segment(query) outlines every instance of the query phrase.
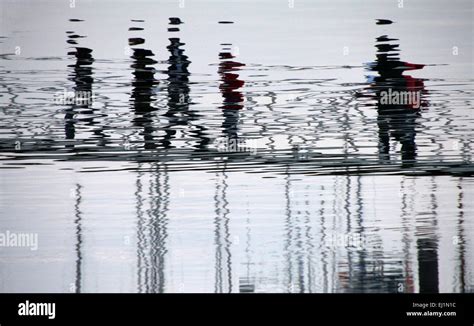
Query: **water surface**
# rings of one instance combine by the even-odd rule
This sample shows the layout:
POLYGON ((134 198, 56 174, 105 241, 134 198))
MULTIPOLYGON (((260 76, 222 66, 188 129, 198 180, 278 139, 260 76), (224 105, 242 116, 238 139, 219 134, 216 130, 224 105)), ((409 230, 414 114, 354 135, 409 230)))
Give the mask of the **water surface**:
POLYGON ((358 5, 349 2, 295 1, 294 6, 286 1, 205 1, 77 2, 74 8, 62 1, 0 1, 0 33, 0 232, 37 233, 39 249, 0 247, 0 292, 472 292, 474 288, 473 202, 472 23, 473 5, 468 1, 406 3, 402 9, 394 1, 368 1, 358 5), (385 93, 395 91, 419 94, 417 103, 384 103, 385 93))

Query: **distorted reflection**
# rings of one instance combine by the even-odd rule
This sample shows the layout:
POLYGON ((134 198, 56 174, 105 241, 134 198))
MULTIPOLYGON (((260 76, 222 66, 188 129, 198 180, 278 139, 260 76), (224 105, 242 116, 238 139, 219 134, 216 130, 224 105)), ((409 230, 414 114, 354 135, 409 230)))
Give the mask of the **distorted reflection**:
POLYGON ((166 260, 169 217, 169 201, 170 193, 169 178, 167 167, 152 162, 153 172, 145 175, 142 172, 137 174, 135 195, 136 201, 137 231, 137 290, 141 293, 161 293, 166 291, 166 260), (149 184, 146 190, 144 184, 149 184), (150 179, 144 180, 146 175, 150 179))
MULTIPOLYGON (((186 43, 182 43, 179 37, 172 37, 168 39, 170 43, 167 47, 170 55, 168 61, 167 77, 168 83, 167 89, 168 95, 168 105, 167 112, 163 115, 168 119, 168 123, 163 127, 165 134, 160 140, 160 145, 166 149, 177 147, 172 144, 172 140, 177 138, 182 135, 181 140, 187 142, 186 135, 195 141, 193 148, 201 151, 206 150, 211 140, 207 134, 207 128, 200 122, 198 113, 189 106, 191 105, 189 79, 190 73, 188 69, 191 62, 182 47, 186 43)), ((178 17, 170 17, 170 25, 179 25, 183 23, 178 17)), ((168 32, 178 32, 180 28, 169 28, 168 32)))
MULTIPOLYGON (((402 61, 399 40, 383 34, 375 39, 375 60, 364 67, 333 65, 302 57, 310 49, 297 43, 283 56, 269 60, 259 52, 238 56, 237 40, 242 47, 260 43, 261 39, 231 39, 233 43, 214 43, 208 52, 201 50, 196 30, 185 30, 195 22, 171 16, 155 40, 155 23, 133 19, 117 40, 131 51, 117 59, 109 48, 89 41, 81 29, 90 25, 77 18, 66 22, 67 45, 60 34, 61 58, 30 58, 1 54, 12 68, 0 75, 6 84, 0 97, 11 102, 1 112, 1 164, 3 192, 1 228, 33 226, 50 236, 42 250, 25 257, 17 251, 1 251, 13 262, 4 266, 13 282, 0 282, 1 290, 22 290, 24 280, 33 289, 78 292, 116 291, 150 293, 175 292, 292 292, 296 293, 333 292, 473 292, 474 281, 472 223, 472 141, 468 136, 472 121, 466 100, 470 90, 452 91, 470 85, 471 81, 425 79, 409 75, 428 73, 424 65, 402 61), (70 88, 58 110, 52 110, 50 93, 66 83, 70 88), (39 276, 23 277, 32 270, 50 283, 37 282, 39 276), (124 147, 122 141, 133 142, 134 151, 124 147), (371 75, 366 83, 363 75, 367 70, 371 75), (29 205, 17 204, 26 197, 29 205), (280 59, 288 65, 274 65, 280 59), (260 145, 250 148, 253 139, 260 145), (101 101, 91 101, 96 93, 101 101)), ((229 42, 233 31, 247 33, 238 21, 214 20, 219 39, 229 42)), ((379 18, 373 28, 390 31, 396 22, 379 18)), ((364 39, 358 49, 371 59, 373 40, 364 39)), ((437 62, 427 57, 422 62, 437 62)))
MULTIPOLYGON (((92 104, 91 99, 92 99, 93 75, 93 70, 92 65, 94 61, 92 54, 92 49, 84 47, 74 47, 72 51, 68 52, 68 55, 74 56, 75 63, 67 66, 72 68, 68 78, 74 83, 72 94, 65 95, 63 99, 70 106, 65 109, 65 138, 69 140, 75 139, 76 131, 76 124, 80 122, 89 126, 94 124, 92 104)), ((68 34, 68 44, 77 44, 76 39, 82 37, 70 31, 68 34)), ((67 148, 73 148, 74 144, 67 144, 67 148)))
POLYGON ((404 166, 410 166, 416 161, 417 151, 415 139, 418 126, 417 118, 421 115, 421 108, 426 105, 422 97, 425 92, 423 80, 403 74, 411 70, 422 69, 425 65, 399 61, 399 44, 395 43, 397 39, 389 38, 386 34, 376 38, 376 61, 368 65, 369 70, 377 72, 379 76, 370 76, 371 88, 375 96, 377 103, 378 118, 377 119, 379 143, 379 155, 381 162, 390 161, 390 138, 394 139, 401 144, 401 159, 404 166))
POLYGON ((216 188, 214 197, 215 205, 214 231, 215 237, 215 279, 214 292, 217 293, 232 292, 232 267, 231 244, 231 235, 229 227, 229 214, 230 212, 228 207, 227 192, 228 187, 227 180, 227 176, 226 172, 216 173, 216 188))
POLYGON ((221 79, 221 83, 219 87, 222 95, 224 99, 222 107, 224 117, 224 121, 222 125, 223 132, 228 138, 233 139, 237 138, 238 133, 239 115, 240 114, 239 110, 243 108, 243 104, 244 98, 242 93, 240 90, 244 85, 244 81, 240 80, 237 73, 240 68, 245 65, 235 60, 235 56, 231 53, 231 44, 223 44, 224 48, 219 54, 220 62, 218 70, 221 79))
MULTIPOLYGON (((134 125, 143 129, 141 133, 143 135, 144 149, 153 149, 157 147, 154 139, 153 113, 156 109, 152 104, 155 98, 154 97, 155 87, 158 82, 154 77, 155 71, 153 65, 157 63, 153 58, 154 54, 151 50, 140 48, 132 48, 132 66, 134 79, 132 82, 131 100, 135 115, 134 121, 134 125)), ((129 39, 129 44, 132 45, 143 44, 146 40, 134 37, 129 39)))

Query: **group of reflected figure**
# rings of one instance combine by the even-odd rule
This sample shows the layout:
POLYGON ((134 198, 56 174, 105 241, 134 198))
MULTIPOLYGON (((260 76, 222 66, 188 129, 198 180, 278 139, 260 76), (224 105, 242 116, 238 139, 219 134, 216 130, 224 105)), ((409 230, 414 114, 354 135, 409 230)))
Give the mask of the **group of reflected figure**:
MULTIPOLYGON (((194 150, 206 151, 212 141, 205 125, 198 124, 199 114, 193 107, 190 95, 189 66, 191 62, 183 49, 184 43, 177 37, 170 37, 167 48, 169 55, 166 81, 161 81, 156 78, 154 54, 151 50, 141 47, 146 42, 142 37, 129 37, 129 44, 131 48, 132 88, 130 99, 130 106, 134 113, 133 125, 142 130, 144 149, 148 150, 173 148, 172 141, 177 136, 177 128, 188 127, 193 138, 198 140, 194 150), (160 114, 168 120, 167 126, 156 127, 153 113, 158 108, 153 104, 156 85, 162 82, 167 86, 167 105, 166 112, 160 114), (161 136, 156 136, 159 130, 161 136)), ((375 39, 376 57, 374 62, 367 64, 366 69, 378 75, 369 76, 368 87, 355 94, 359 98, 370 98, 374 101, 364 102, 372 106, 376 103, 378 136, 378 154, 381 159, 389 159, 390 139, 394 139, 401 144, 401 161, 408 166, 412 165, 416 158, 416 145, 415 140, 417 124, 417 118, 427 104, 423 97, 425 92, 423 80, 406 74, 410 70, 422 69, 424 65, 400 61, 397 40, 383 35, 375 39), (401 101, 391 102, 385 100, 386 93, 417 94, 419 103, 414 104, 401 101)), ((232 43, 223 43, 218 57, 220 61, 217 70, 220 80, 219 91, 222 96, 222 104, 216 111, 216 115, 222 115, 223 121, 221 128, 227 138, 236 139, 239 134, 239 111, 245 109, 245 97, 242 90, 245 83, 239 75, 239 70, 246 66, 238 61, 232 51, 232 43)), ((92 92, 94 81, 93 71, 94 59, 92 49, 78 46, 78 40, 82 37, 68 30, 68 43, 74 48, 69 54, 76 60, 71 66, 70 80, 74 83, 74 92, 92 92)), ((80 120, 82 124, 93 125, 97 123, 93 117, 94 110, 89 102, 81 105, 74 104, 68 107, 65 114, 65 131, 66 139, 75 139, 75 124, 80 120), (77 113, 81 113, 79 120, 77 113)), ((168 33, 179 33, 179 25, 183 23, 180 18, 170 17, 168 33)), ((106 143, 106 136, 100 127, 93 132, 106 143)), ((142 27, 133 26, 128 29, 132 33, 143 31, 142 27)), ((392 24, 390 20, 378 20, 377 24, 392 24)), ((137 24, 144 21, 131 20, 137 24)), ((70 19, 75 23, 79 20, 70 19)))

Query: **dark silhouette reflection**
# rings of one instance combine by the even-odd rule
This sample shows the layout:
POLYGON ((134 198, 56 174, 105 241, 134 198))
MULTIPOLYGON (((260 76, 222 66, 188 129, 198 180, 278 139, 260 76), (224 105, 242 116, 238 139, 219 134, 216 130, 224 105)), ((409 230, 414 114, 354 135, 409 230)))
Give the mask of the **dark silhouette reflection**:
MULTIPOLYGON (((420 115, 421 108, 426 104, 422 102, 422 96, 424 92, 424 84, 422 79, 412 77, 403 73, 410 70, 422 69, 424 65, 408 63, 400 60, 397 40, 383 35, 376 38, 375 46, 377 50, 376 55, 376 61, 368 65, 369 70, 377 72, 378 76, 371 77, 370 93, 368 97, 374 97, 376 101, 379 149, 379 158, 383 161, 389 161, 390 139, 394 139, 401 144, 401 159, 403 167, 408 167, 414 164, 417 155, 415 138, 417 125, 417 119, 420 115)), ((407 277, 403 267, 396 264, 388 264, 384 261, 381 250, 377 250, 369 254, 364 247, 357 250, 348 250, 348 262, 341 265, 342 272, 338 273, 340 281, 345 292, 405 292, 407 284, 407 277), (354 257, 350 251, 357 253, 357 263, 352 261, 354 257), (353 270, 351 266, 357 264, 357 268, 353 270)), ((437 258, 432 256, 433 244, 430 239, 418 239, 420 267, 420 286, 422 277, 428 283, 433 273, 437 274, 437 258)), ((360 219, 355 230, 349 222, 349 206, 345 206, 348 214, 348 234, 356 232, 364 236, 360 219)), ((377 21, 377 25, 389 25, 393 21, 381 19, 377 21)), ((350 182, 348 182, 346 191, 350 191, 350 182)))
POLYGON ((218 70, 221 79, 220 90, 223 97, 223 106, 222 106, 224 117, 224 121, 222 125, 222 128, 226 136, 231 139, 235 139, 238 136, 239 110, 243 108, 244 96, 239 90, 244 85, 244 81, 240 80, 237 73, 240 68, 241 67, 246 65, 234 60, 235 56, 231 53, 230 48, 224 48, 219 54, 220 62, 218 70))
MULTIPOLYGON (((168 175, 166 166, 162 167, 156 163, 153 163, 150 175, 148 193, 144 195, 144 187, 141 173, 137 175, 136 190, 137 227, 138 271, 138 291, 148 293, 161 293, 165 291, 165 265, 167 230, 168 221, 167 216, 169 197, 169 186, 168 175), (145 198, 149 198, 149 208, 144 210, 145 198)), ((154 53, 147 49, 133 47, 132 64, 134 78, 132 85, 131 100, 135 114, 134 125, 143 129, 144 148, 151 150, 157 148, 158 144, 153 134, 155 130, 153 126, 154 113, 156 109, 153 105, 155 88, 158 82, 155 78, 155 70, 153 65, 157 63, 153 58, 154 53)), ((134 37, 129 39, 129 45, 137 45, 146 43, 144 38, 134 37)), ((144 29, 137 27, 130 27, 130 31, 140 31, 144 29)), ((140 22, 138 19, 133 21, 140 22)))
MULTIPOLYGON (((132 58, 133 62, 131 66, 133 70, 134 79, 132 85, 131 100, 135 114, 134 125, 143 129, 144 147, 146 149, 152 149, 156 148, 153 134, 154 130, 153 123, 153 112, 156 109, 151 105, 154 99, 153 97, 155 85, 159 82, 154 78, 155 70, 152 66, 157 63, 152 57, 154 56, 153 52, 149 50, 141 48, 133 48, 132 58)), ((146 41, 140 38, 129 38, 129 45, 142 44, 146 41), (139 42, 136 40, 142 40, 139 42)))
MULTIPOLYGON (((178 37, 169 38, 170 43, 167 47, 170 54, 168 61, 169 65, 167 70, 168 80, 168 111, 164 116, 168 118, 168 124, 164 127, 165 135, 160 141, 160 145, 166 149, 173 148, 172 139, 176 137, 178 128, 184 131, 188 131, 192 138, 197 140, 197 144, 193 146, 198 151, 206 150, 210 140, 207 134, 205 127, 196 123, 199 118, 198 114, 190 108, 191 103, 190 96, 189 78, 190 74, 188 70, 190 62, 182 47, 186 43, 182 43, 178 37)), ((171 25, 183 24, 178 17, 169 19, 171 25)), ((175 32, 174 29, 169 32, 175 32)))
POLYGON ((167 70, 168 80, 168 110, 165 115, 168 119, 169 123, 165 128, 165 135, 161 141, 162 146, 168 149, 172 147, 171 141, 177 132, 175 128, 178 126, 187 126, 189 118, 189 95, 190 91, 189 84, 189 74, 188 67, 190 62, 181 47, 185 43, 181 43, 179 38, 169 38, 170 43, 167 47, 170 54, 168 61, 169 65, 167 70))
MULTIPOLYGON (((75 64, 68 65, 72 70, 68 79, 74 82, 73 92, 65 92, 61 97, 62 104, 68 104, 69 106, 65 111, 65 139, 75 139, 76 133, 76 123, 80 121, 89 125, 94 124, 93 116, 92 101, 93 71, 92 65, 94 61, 92 54, 92 49, 84 47, 75 47, 73 51, 67 53, 75 57, 75 64)), ((77 44, 76 39, 82 37, 72 33, 68 33, 68 44, 77 44)), ((74 145, 68 145, 69 148, 74 145)))
POLYGON ((404 166, 410 166, 415 162, 417 153, 415 140, 417 123, 421 107, 425 105, 422 101, 422 95, 424 92, 424 84, 422 79, 412 77, 408 75, 404 75, 405 71, 421 69, 425 66, 421 64, 414 64, 398 60, 399 44, 393 42, 398 39, 389 38, 385 35, 376 38, 377 57, 375 62, 369 64, 369 70, 378 72, 378 76, 373 77, 371 85, 371 89, 376 95, 378 116, 377 120, 379 139, 379 156, 382 161, 389 160, 390 137, 392 137, 401 144, 401 158, 404 166))

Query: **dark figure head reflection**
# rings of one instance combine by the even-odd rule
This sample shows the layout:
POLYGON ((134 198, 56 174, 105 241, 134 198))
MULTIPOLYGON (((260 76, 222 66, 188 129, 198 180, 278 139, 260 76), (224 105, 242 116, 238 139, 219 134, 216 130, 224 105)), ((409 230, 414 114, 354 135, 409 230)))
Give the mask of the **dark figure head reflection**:
POLYGON ((398 40, 390 38, 385 35, 376 38, 376 61, 370 64, 368 69, 377 72, 378 76, 372 77, 370 89, 373 91, 377 103, 378 117, 377 121, 378 125, 379 143, 379 156, 382 161, 389 161, 390 138, 394 139, 401 144, 401 157, 403 166, 411 166, 416 160, 417 152, 415 140, 417 124, 417 118, 420 114, 421 107, 425 105, 422 101, 422 96, 424 93, 424 84, 422 79, 409 76, 404 73, 410 70, 422 69, 425 66, 421 64, 414 64, 402 61, 398 58, 399 48, 399 44, 395 43, 398 40))

